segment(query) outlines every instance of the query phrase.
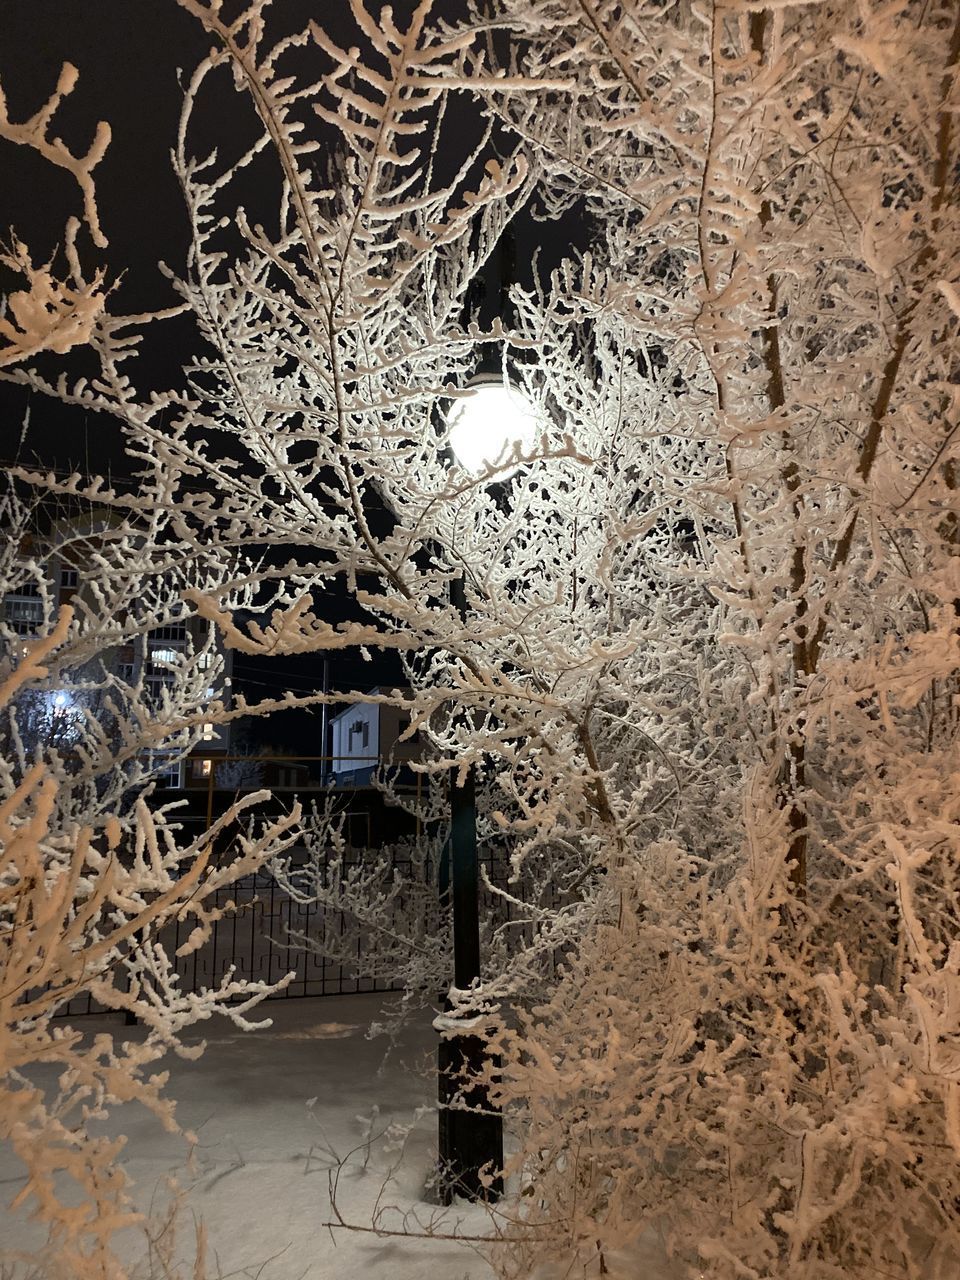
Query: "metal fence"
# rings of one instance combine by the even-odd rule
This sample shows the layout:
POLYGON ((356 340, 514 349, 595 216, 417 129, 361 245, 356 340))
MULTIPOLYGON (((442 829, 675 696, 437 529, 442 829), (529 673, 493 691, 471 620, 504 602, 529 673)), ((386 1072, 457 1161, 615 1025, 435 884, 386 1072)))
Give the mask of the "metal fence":
MULTIPOLYGON (((398 985, 373 978, 365 972, 364 943, 359 936, 352 939, 353 957, 332 959, 328 951, 344 952, 344 945, 323 949, 332 933, 342 939, 353 934, 344 915, 315 904, 296 901, 264 869, 210 895, 205 904, 225 912, 210 925, 210 933, 203 945, 183 957, 176 954, 195 928, 195 920, 173 921, 158 932, 158 939, 178 974, 180 992, 193 993, 217 987, 229 978, 275 984, 292 973, 292 979, 282 988, 271 993, 269 999, 395 990, 398 985)), ((82 995, 60 1008, 60 1015, 78 1015, 101 1011, 90 995, 82 995)))
MULTIPOLYGON (((288 983, 268 996, 272 999, 399 990, 399 982, 371 975, 377 971, 370 942, 347 916, 315 902, 301 902, 289 894, 266 867, 208 896, 207 905, 225 913, 210 925, 210 933, 203 945, 185 956, 176 956, 196 925, 193 919, 170 922, 157 936, 178 975, 180 992, 193 993, 218 987, 229 978, 274 984, 292 974, 288 983)), ((398 817, 384 808, 383 795, 371 787, 349 787, 340 792, 344 807, 346 851, 329 853, 344 866, 389 853, 392 868, 409 882, 412 866, 401 840, 418 842, 423 832, 419 819, 409 820, 397 848, 398 817)), ((186 834, 205 832, 238 794, 216 788, 205 779, 201 786, 179 792, 186 806, 176 815, 186 834)), ((293 788, 275 788, 271 803, 258 809, 261 819, 282 812, 293 798, 293 788)), ((91 996, 82 994, 60 1009, 60 1014, 74 1016, 101 1011, 91 996)), ((482 860, 493 881, 506 883, 506 863, 488 850, 482 860)), ((498 916, 503 902, 482 890, 483 910, 498 916)), ((229 832, 228 837, 218 856, 229 856, 229 832)), ((322 793, 327 800, 338 796, 326 787, 322 793)), ((308 786, 301 799, 319 791, 308 786)))
MULTIPOLYGON (((379 982, 365 976, 362 942, 356 938, 351 961, 333 960, 322 947, 331 932, 343 939, 346 923, 344 916, 316 904, 295 901, 268 872, 261 871, 213 895, 215 908, 234 904, 223 917, 213 923, 208 941, 193 953, 176 959, 181 988, 195 991, 220 985, 232 969, 234 978, 275 984, 291 973, 294 978, 272 998, 339 994, 392 989, 395 984, 379 982), (311 946, 295 940, 303 937, 311 946)), ((193 924, 176 922, 159 935, 168 955, 174 955, 187 936, 193 924)))

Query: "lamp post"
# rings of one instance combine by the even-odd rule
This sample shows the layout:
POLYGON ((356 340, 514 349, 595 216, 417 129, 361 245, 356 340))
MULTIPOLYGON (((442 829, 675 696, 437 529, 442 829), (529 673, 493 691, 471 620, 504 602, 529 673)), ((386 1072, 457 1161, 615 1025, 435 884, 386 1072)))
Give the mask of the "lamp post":
MULTIPOLYGON (((502 1116, 491 1106, 486 1085, 469 1083, 482 1077, 486 1056, 484 1036, 451 1030, 449 1020, 438 1050, 439 1098, 439 1157, 442 1201, 449 1204, 455 1193, 470 1199, 497 1199, 502 1192, 503 1141, 502 1116), (487 1170, 485 1185, 480 1172, 487 1170)), ((529 403, 500 377, 490 375, 473 381, 468 395, 456 399, 448 417, 450 453, 467 472, 478 476, 509 456, 516 445, 531 447, 536 435, 536 419, 529 403)), ((471 766, 460 784, 454 779, 451 792, 450 871, 455 988, 465 992, 480 978, 479 881, 474 770, 471 766)), ((450 583, 450 596, 463 621, 467 617, 465 583, 461 576, 450 583)))

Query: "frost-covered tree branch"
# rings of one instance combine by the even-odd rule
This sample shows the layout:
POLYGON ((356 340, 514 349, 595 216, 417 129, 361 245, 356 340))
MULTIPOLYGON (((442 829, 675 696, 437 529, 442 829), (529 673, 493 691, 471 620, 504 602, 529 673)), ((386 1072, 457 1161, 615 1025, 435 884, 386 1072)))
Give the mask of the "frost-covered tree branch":
MULTIPOLYGON (((120 419, 146 476, 141 496, 88 491, 135 528, 163 510, 163 545, 178 547, 178 594, 244 653, 398 650, 409 688, 390 695, 431 748, 419 765, 433 805, 406 916, 387 860, 344 875, 317 859, 288 876, 297 893, 346 908, 412 990, 435 982, 445 926, 430 867, 444 846, 437 794, 473 765, 482 778, 480 831, 506 873, 488 877, 487 980, 460 1002, 488 1014, 505 1067, 499 1095, 520 1114, 521 1229, 499 1257, 505 1275, 534 1270, 527 1242, 548 1222, 564 1265, 598 1266, 650 1225, 674 1245, 692 1274, 810 1280, 865 1273, 948 1280, 958 1270, 956 1037, 957 729, 957 114, 960 36, 955 5, 914 0, 878 5, 505 0, 449 18, 426 1, 399 19, 352 0, 350 40, 317 21, 294 32, 263 2, 226 17, 220 5, 183 0, 215 42, 186 85, 174 161, 193 230, 188 260, 168 273, 203 349, 165 393, 138 391, 131 354, 148 318, 99 316, 91 333, 89 377, 57 387, 31 366, 5 376, 120 419), (514 384, 534 406, 537 443, 477 477, 450 460, 449 411, 479 369, 514 384), (511 283, 508 313, 490 322, 471 291, 510 224, 574 212, 593 232, 590 245, 511 283), (214 153, 197 154, 195 121, 214 92, 233 93, 247 127, 214 153), (350 597, 354 620, 339 628, 326 617, 328 597, 350 597), (251 173, 274 199, 246 209, 251 173), (236 607, 257 600, 253 624, 236 607)), ((154 716, 154 732, 190 733, 192 710, 154 716)))
POLYGON ((162 1095, 164 1076, 148 1069, 168 1051, 185 1052, 178 1040, 183 1029, 219 1013, 246 1027, 250 1010, 272 990, 270 984, 226 978, 217 988, 182 992, 175 961, 161 937, 166 924, 178 922, 187 937, 180 954, 197 949, 230 905, 222 891, 284 850, 294 838, 299 809, 277 822, 258 822, 213 859, 217 838, 266 792, 245 796, 199 836, 187 836, 174 805, 163 806, 154 794, 158 774, 195 739, 218 675, 212 637, 183 653, 159 694, 146 677, 146 656, 136 654, 150 630, 182 609, 171 572, 150 571, 155 548, 148 525, 120 527, 104 510, 69 513, 26 505, 11 487, 2 502, 3 549, 0 553, 0 595, 5 605, 0 627, 0 1011, 0 1131, 23 1165, 24 1179, 15 1201, 49 1229, 47 1243, 37 1263, 49 1277, 125 1276, 112 1242, 119 1229, 138 1221, 118 1155, 124 1141, 98 1136, 95 1123, 117 1101, 139 1101, 175 1132, 174 1103, 162 1095), (105 1031, 91 1038, 63 1015, 77 996, 91 996, 103 1010, 125 1011, 144 1026, 144 1035, 122 1044, 105 1031), (83 580, 69 605, 57 603, 54 564, 83 563, 83 580), (157 733, 156 718, 180 719, 190 710, 196 728, 157 733), (47 1088, 33 1074, 41 1066, 57 1068, 57 1082, 47 1088), (9 611, 16 603, 29 607, 28 624, 9 611))

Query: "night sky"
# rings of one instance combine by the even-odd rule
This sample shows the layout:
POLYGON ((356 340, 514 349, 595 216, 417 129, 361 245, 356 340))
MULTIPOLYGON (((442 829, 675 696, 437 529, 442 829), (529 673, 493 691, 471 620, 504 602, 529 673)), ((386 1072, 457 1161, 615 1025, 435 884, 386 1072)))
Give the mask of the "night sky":
MULTIPOLYGON (((19 121, 35 112, 53 88, 64 60, 79 70, 78 86, 58 111, 55 130, 75 152, 86 150, 98 120, 109 121, 113 142, 95 173, 102 226, 110 244, 98 251, 85 239, 83 263, 103 267, 114 289, 109 306, 112 313, 157 309, 178 300, 157 266, 161 259, 178 272, 183 266, 189 241, 188 223, 168 153, 175 140, 181 99, 177 68, 189 75, 211 43, 198 22, 171 0, 5 0, 0 10, 0 73, 11 117, 19 121)), ((122 443, 117 425, 101 416, 66 411, 48 403, 38 404, 21 388, 0 387, 0 459, 41 459, 47 464, 83 472, 124 474, 122 443), (19 438, 26 408, 32 421, 25 441, 19 438)), ((66 219, 80 209, 79 193, 71 177, 22 147, 1 144, 0 229, 12 228, 31 247, 35 263, 44 261, 58 246, 66 219)), ((225 73, 204 100, 193 137, 196 150, 253 134, 254 118, 247 98, 232 91, 225 73)), ((181 362, 196 348, 190 321, 172 321, 146 345, 135 375, 143 388, 176 383, 181 362)), ((295 26, 316 8, 309 0, 282 0, 283 18, 295 26)), ((46 371, 69 366, 69 358, 41 365, 46 371)), ((7 289, 15 278, 0 279, 0 288, 7 289)))
MULTIPOLYGON (((160 259, 182 271, 189 240, 188 222, 168 154, 176 136, 181 97, 177 68, 189 75, 210 44, 199 23, 171 0, 4 0, 0 10, 0 74, 11 118, 18 122, 33 114, 54 88, 63 61, 71 61, 79 71, 78 85, 60 108, 53 133, 63 137, 74 152, 85 152, 101 118, 112 126, 112 143, 95 173, 102 226, 110 244, 104 251, 94 248, 85 234, 80 246, 85 267, 102 266, 114 288, 108 308, 114 314, 156 309, 178 301, 158 267, 160 259)), ((66 407, 0 381, 0 461, 5 467, 16 461, 123 480, 131 474, 118 424, 107 416, 66 407)), ((56 251, 67 217, 80 212, 80 195, 72 178, 24 148, 1 142, 0 227, 5 238, 8 227, 29 245, 36 266, 56 251)), ((216 92, 206 94, 191 134, 195 154, 215 145, 239 148, 257 125, 247 96, 234 92, 227 73, 215 77, 216 92)), ((181 363, 198 348, 190 319, 153 326, 134 374, 141 391, 177 385, 181 363)), ((310 657, 238 662, 237 677, 250 698, 273 695, 279 687, 307 691, 320 684, 320 659, 310 657)), ((280 25, 294 31, 319 12, 325 27, 346 44, 350 42, 347 0, 317 6, 316 0, 277 0, 272 11, 280 25)), ((358 655, 337 654, 331 666, 332 688, 367 688, 399 677, 395 659, 365 665, 358 655)), ((305 751, 315 750, 320 716, 285 713, 258 729, 264 740, 305 751)), ((82 355, 41 357, 36 364, 48 376, 81 370, 82 355)), ((254 216, 258 199, 268 200, 275 190, 268 174, 259 174, 243 197, 254 216)), ((571 228, 567 226, 545 246, 548 259, 570 243, 571 228)), ((18 278, 0 271, 0 291, 20 287, 18 278)), ((542 224, 531 224, 520 234, 541 244, 542 224)), ((529 268, 533 242, 521 245, 517 258, 529 268)), ((457 0, 447 0, 452 17, 457 0)))
MULTIPOLYGON (((169 158, 180 111, 179 67, 189 74, 210 46, 200 24, 171 0, 5 0, 0 13, 0 74, 11 118, 19 121, 34 113, 54 87, 63 61, 71 61, 80 72, 77 87, 59 110, 54 131, 75 151, 86 152, 98 119, 110 122, 113 142, 95 173, 102 226, 110 245, 96 250, 85 237, 81 242, 84 263, 103 267, 116 286, 109 305, 112 313, 150 310, 176 301, 157 264, 162 259, 179 271, 189 244, 189 226, 169 158)), ((21 387, 0 383, 0 459, 5 467, 17 461, 86 474, 129 475, 120 428, 110 417, 58 405, 21 387)), ((56 251, 67 218, 81 209, 74 180, 24 148, 0 142, 0 228, 11 229, 29 245, 36 265, 56 251)), ((320 686, 322 661, 309 656, 271 660, 238 659, 234 682, 251 700, 273 696, 283 688, 307 693, 320 686)), ((252 108, 224 76, 204 101, 198 146, 252 133, 252 108)), ((195 349, 190 321, 169 323, 138 362, 137 378, 147 387, 175 384, 182 361, 195 349)), ((290 712, 249 725, 255 740, 303 752, 318 750, 319 714, 290 712)), ((331 665, 332 688, 366 688, 397 676, 392 664, 365 664, 358 655, 342 654, 331 665)), ((317 10, 308 0, 285 0, 282 16, 293 24, 317 10)), ((48 357, 37 363, 48 375, 79 365, 68 359, 48 357)), ((0 289, 18 288, 18 279, 0 276, 0 289)))

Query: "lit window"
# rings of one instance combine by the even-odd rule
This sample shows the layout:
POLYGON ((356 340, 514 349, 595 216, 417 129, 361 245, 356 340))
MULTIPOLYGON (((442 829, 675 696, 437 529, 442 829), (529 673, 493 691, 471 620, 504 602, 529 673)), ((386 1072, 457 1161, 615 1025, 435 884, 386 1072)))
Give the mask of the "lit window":
POLYGON ((151 662, 176 663, 178 656, 177 651, 171 648, 163 647, 158 647, 150 649, 150 658, 151 662))
POLYGON ((204 741, 212 741, 216 736, 216 731, 214 723, 210 722, 207 722, 202 725, 201 738, 204 741))

